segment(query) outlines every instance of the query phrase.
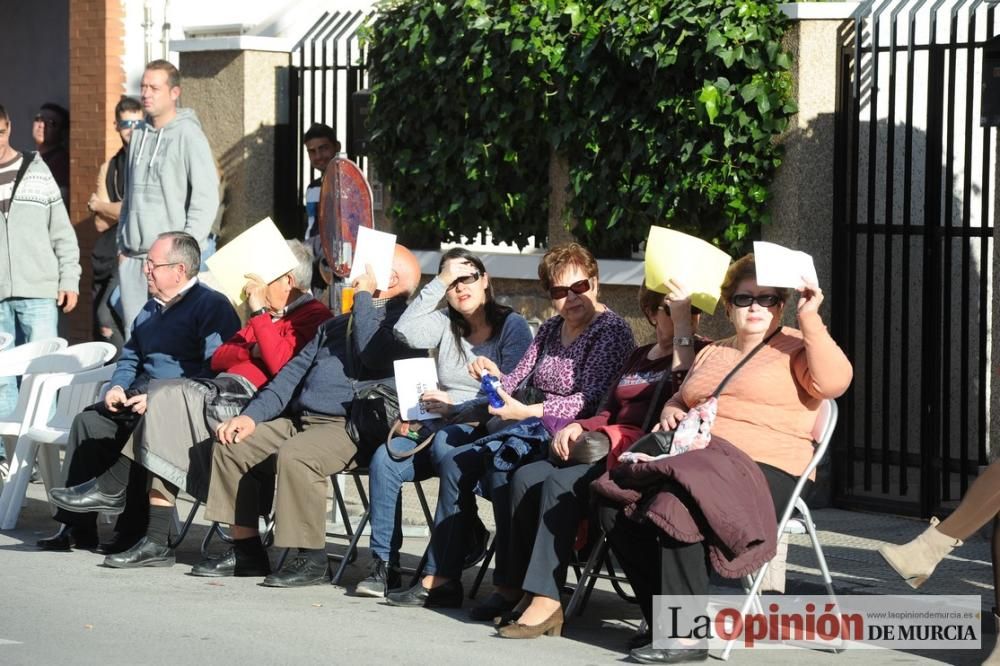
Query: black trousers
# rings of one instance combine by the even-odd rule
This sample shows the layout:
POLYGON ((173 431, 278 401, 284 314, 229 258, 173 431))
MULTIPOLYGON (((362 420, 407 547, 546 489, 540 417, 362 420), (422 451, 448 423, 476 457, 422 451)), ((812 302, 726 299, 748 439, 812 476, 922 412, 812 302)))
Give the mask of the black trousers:
MULTIPOLYGON (((652 626, 652 600, 654 595, 708 595, 710 572, 707 545, 703 542, 690 544, 677 541, 665 535, 656 527, 647 523, 637 523, 625 517, 620 507, 602 503, 598 509, 600 523, 606 534, 611 548, 630 583, 645 619, 652 626)), ((797 478, 775 467, 759 464, 768 483, 777 514, 782 511, 793 493, 797 478)), ((804 497, 811 486, 811 481, 803 492, 804 497)))
POLYGON ((558 467, 546 460, 535 462, 520 468, 515 472, 510 483, 511 515, 509 557, 509 579, 513 587, 519 587, 525 591, 557 599, 564 584, 580 522, 586 516, 590 497, 589 486, 607 467, 603 459, 595 464, 580 464, 567 467, 558 467))
MULTIPOLYGON (((119 457, 124 446, 135 427, 139 418, 118 420, 109 418, 96 410, 88 408, 75 417, 69 434, 70 444, 76 444, 67 472, 66 486, 71 487, 95 478, 109 469, 119 457)), ((121 533, 140 534, 145 532, 148 519, 147 471, 139 465, 131 465, 128 487, 126 510, 119 516, 115 530, 121 533)), ((57 521, 72 526, 96 528, 97 513, 75 513, 58 509, 54 517, 57 521)))

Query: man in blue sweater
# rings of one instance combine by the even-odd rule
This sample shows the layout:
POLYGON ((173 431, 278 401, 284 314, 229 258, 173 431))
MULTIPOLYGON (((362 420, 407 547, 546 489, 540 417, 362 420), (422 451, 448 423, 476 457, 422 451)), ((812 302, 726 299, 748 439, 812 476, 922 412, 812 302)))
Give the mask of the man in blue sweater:
POLYGON ((299 549, 279 571, 265 577, 264 586, 289 587, 325 582, 329 570, 325 551, 326 499, 329 475, 365 462, 379 442, 370 442, 370 450, 359 450, 343 428, 356 383, 393 377, 393 360, 422 354, 397 340, 392 329, 419 283, 420 266, 412 253, 397 244, 389 288, 378 292, 371 270, 356 280, 353 314, 337 316, 322 326, 314 339, 261 390, 239 416, 221 424, 216 432, 221 445, 215 447, 205 518, 232 525, 233 547, 220 559, 206 560, 193 567, 192 574, 201 576, 266 575, 269 570, 268 558, 257 531, 258 517, 266 513, 269 497, 262 502, 261 492, 276 476, 275 521, 275 546, 299 549))
MULTIPOLYGON (((150 381, 183 377, 211 377, 210 360, 216 348, 241 328, 239 319, 225 295, 199 284, 197 277, 201 259, 198 242, 186 232, 167 232, 160 235, 150 248, 144 269, 151 298, 135 318, 129 338, 116 365, 104 400, 79 414, 72 423, 68 448, 73 452, 64 489, 53 490, 52 500, 67 507, 95 490, 80 484, 97 477, 115 462, 139 418, 146 411, 146 395, 150 381)), ((77 548, 92 548, 97 545, 96 513, 74 513, 60 508, 54 518, 64 525, 55 536, 37 542, 42 550, 67 550, 73 542, 77 548)), ((106 554, 128 549, 144 533, 147 513, 145 480, 132 479, 126 512, 118 519, 118 539, 97 549, 106 554)), ((144 474, 138 466, 132 466, 136 474, 144 474)))

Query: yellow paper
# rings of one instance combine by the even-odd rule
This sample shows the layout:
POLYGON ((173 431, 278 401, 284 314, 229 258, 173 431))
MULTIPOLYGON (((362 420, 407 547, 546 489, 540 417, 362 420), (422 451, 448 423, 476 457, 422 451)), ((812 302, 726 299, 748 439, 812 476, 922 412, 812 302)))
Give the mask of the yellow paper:
POLYGON ((244 302, 243 288, 247 282, 246 274, 255 273, 266 282, 271 282, 296 267, 298 262, 281 233, 269 217, 254 225, 229 242, 205 261, 214 279, 223 293, 237 306, 244 302))
POLYGON ((721 285, 731 260, 728 254, 704 240, 664 227, 651 226, 645 249, 645 284, 647 288, 660 293, 668 293, 667 280, 674 279, 681 281, 690 292, 692 304, 709 315, 714 312, 721 293, 721 285))

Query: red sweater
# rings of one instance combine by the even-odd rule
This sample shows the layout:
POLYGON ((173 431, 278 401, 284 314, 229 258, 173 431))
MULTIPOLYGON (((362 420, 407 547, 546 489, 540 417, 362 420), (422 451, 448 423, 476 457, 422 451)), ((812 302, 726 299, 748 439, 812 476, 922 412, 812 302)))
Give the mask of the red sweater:
POLYGON ((318 327, 332 316, 330 310, 317 300, 310 300, 274 322, 269 314, 264 313, 251 318, 244 327, 216 350, 211 359, 211 369, 216 372, 224 372, 241 375, 259 388, 270 379, 315 336, 318 327), (259 345, 259 358, 251 357, 251 349, 255 344, 259 345))

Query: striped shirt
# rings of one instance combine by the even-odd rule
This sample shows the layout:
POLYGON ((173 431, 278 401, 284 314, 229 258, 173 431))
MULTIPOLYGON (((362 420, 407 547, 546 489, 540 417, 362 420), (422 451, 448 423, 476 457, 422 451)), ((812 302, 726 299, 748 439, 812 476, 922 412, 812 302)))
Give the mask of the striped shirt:
POLYGON ((9 211, 13 194, 14 185, 17 174, 23 162, 23 155, 20 153, 16 153, 15 157, 11 160, 0 165, 0 214, 6 216, 9 211))

